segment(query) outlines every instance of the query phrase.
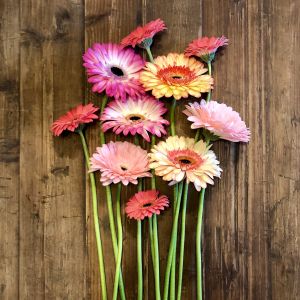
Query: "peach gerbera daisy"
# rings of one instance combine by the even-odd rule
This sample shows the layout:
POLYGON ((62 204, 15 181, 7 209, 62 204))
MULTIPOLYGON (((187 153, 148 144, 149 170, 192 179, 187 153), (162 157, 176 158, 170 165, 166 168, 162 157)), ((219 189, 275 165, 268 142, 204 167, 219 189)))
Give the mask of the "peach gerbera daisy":
POLYGON ((164 23, 161 19, 157 19, 150 22, 143 26, 139 26, 121 41, 121 45, 125 46, 130 46, 134 47, 137 45, 142 48, 146 48, 151 46, 152 42, 152 39, 155 34, 166 29, 166 27, 164 23))
POLYGON ((52 132, 55 136, 59 136, 63 131, 67 130, 73 132, 81 125, 87 123, 93 122, 96 119, 98 119, 98 117, 95 113, 100 109, 91 103, 90 103, 86 105, 84 105, 80 104, 74 108, 72 109, 55 121, 53 123, 51 127, 52 132))
POLYGON ((196 56, 200 57, 203 61, 207 62, 211 62, 214 59, 216 51, 218 50, 218 48, 223 46, 228 45, 228 40, 226 37, 222 36, 220 37, 203 37, 195 40, 191 42, 188 46, 185 51, 185 55, 188 56, 196 56))
POLYGON ((186 98, 190 95, 199 98, 202 94, 210 91, 212 87, 213 81, 212 77, 209 75, 202 75, 207 72, 207 70, 202 63, 193 58, 189 58, 181 54, 171 53, 166 56, 160 56, 155 59, 154 63, 148 62, 145 67, 140 76, 140 80, 146 91, 152 90, 152 94, 157 98, 166 97, 173 97, 177 100, 182 98, 186 98))
POLYGON ((194 183, 196 190, 199 191, 203 188, 207 188, 207 184, 214 184, 213 177, 220 177, 221 169, 215 154, 205 142, 201 140, 197 142, 192 138, 172 136, 165 141, 160 142, 151 149, 151 153, 149 154, 150 160, 150 168, 154 169, 157 176, 162 176, 163 180, 170 181, 170 185, 174 184, 181 181, 186 178, 187 182, 191 182, 194 183))
POLYGON ((214 134, 222 139, 228 140, 234 142, 248 142, 250 138, 250 130, 246 126, 245 122, 241 118, 238 112, 235 111, 230 107, 223 103, 221 104, 215 101, 211 101, 207 103, 204 99, 199 103, 190 103, 183 112, 183 113, 187 115, 189 121, 193 122, 191 126, 192 129, 204 128, 208 130, 214 134))
POLYGON ((137 193, 127 202, 125 210, 126 213, 130 219, 142 220, 146 217, 151 218, 153 214, 159 215, 165 208, 169 206, 169 202, 167 197, 163 195, 159 196, 159 192, 155 190, 150 190, 146 191, 142 191, 137 193))
POLYGON ((147 157, 147 152, 140 147, 128 142, 111 142, 109 143, 97 148, 91 159, 91 166, 90 171, 92 172, 100 170, 101 174, 101 178, 100 180, 104 186, 114 183, 115 184, 120 182, 127 186, 129 183, 138 184, 138 178, 147 177, 151 177, 151 173, 149 173, 149 163, 147 157))

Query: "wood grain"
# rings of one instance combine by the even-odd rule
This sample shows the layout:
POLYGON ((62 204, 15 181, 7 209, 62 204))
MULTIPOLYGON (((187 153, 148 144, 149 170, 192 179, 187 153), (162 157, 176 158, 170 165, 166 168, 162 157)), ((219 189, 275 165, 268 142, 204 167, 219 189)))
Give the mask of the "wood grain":
MULTIPOLYGON (((205 300, 283 300, 296 300, 300 298, 299 185, 299 83, 299 4, 293 0, 195 0, 179 1, 139 0, 135 1, 115 0, 55 0, 49 1, 9 0, 0 2, 0 55, 1 59, 0 92, 0 299, 101 299, 96 249, 89 188, 79 137, 71 134, 58 138, 53 138, 49 129, 51 122, 74 105, 83 101, 101 105, 101 96, 92 93, 82 66, 82 53, 95 42, 117 42, 138 25, 159 17, 166 22, 168 30, 155 38, 153 52, 155 56, 173 52, 181 52, 191 40, 202 35, 226 35, 230 40, 229 46, 218 54, 213 66, 215 85, 212 97, 230 105, 239 112, 251 129, 251 142, 247 145, 219 141, 213 145, 223 169, 222 179, 208 189, 206 194, 203 238, 204 248, 205 300)), ((183 300, 191 300, 196 298, 195 238, 197 195, 192 187, 189 196, 187 223, 187 239, 183 283, 183 300)), ((136 224, 124 217, 124 255, 122 265, 128 300, 135 300, 137 288, 136 273, 136 224)), ((104 189, 98 184, 99 211, 105 259, 109 297, 111 297, 115 267, 110 236, 104 189)), ((158 218, 162 285, 171 228, 172 208, 158 218)), ((145 221, 143 232, 145 284, 145 300, 155 299, 147 226, 145 221)), ((179 135, 194 135, 181 111, 186 102, 180 101, 177 108, 176 130, 179 135)), ((99 144, 99 123, 88 128, 86 133, 91 153, 99 144)), ((159 179, 158 188, 170 197, 173 191, 159 179)), ((136 187, 131 187, 122 193, 124 203, 135 191, 136 187)), ((115 136, 108 134, 107 139, 115 140, 115 136)))

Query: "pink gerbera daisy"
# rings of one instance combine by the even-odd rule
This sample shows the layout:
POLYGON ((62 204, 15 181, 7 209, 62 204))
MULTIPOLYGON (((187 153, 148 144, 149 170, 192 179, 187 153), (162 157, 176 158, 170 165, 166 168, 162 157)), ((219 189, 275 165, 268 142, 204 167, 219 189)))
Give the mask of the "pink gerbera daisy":
POLYGON ((82 124, 93 122, 93 120, 98 119, 98 116, 94 113, 100 109, 91 103, 90 103, 86 105, 81 104, 72 109, 55 121, 54 122, 51 127, 52 132, 55 136, 59 136, 63 131, 67 130, 72 132, 82 124))
POLYGON ((226 37, 222 36, 220 37, 210 37, 212 38, 204 37, 200 38, 193 41, 189 44, 185 51, 185 55, 190 56, 196 56, 200 57, 203 61, 209 62, 213 60, 216 52, 218 48, 223 46, 228 45, 228 40, 226 37))
POLYGON ((121 44, 126 47, 126 46, 130 46, 134 47, 137 45, 142 48, 146 48, 150 47, 152 43, 152 39, 155 34, 161 31, 166 29, 166 27, 164 23, 161 19, 157 19, 150 22, 143 26, 139 26, 121 41, 121 44))
POLYGON ((204 99, 199 103, 190 103, 183 112, 187 115, 189 121, 194 122, 191 126, 192 129, 203 128, 207 129, 215 135, 223 139, 228 140, 234 142, 248 142, 250 138, 250 130, 246 127, 245 122, 241 120, 239 113, 235 111, 230 107, 223 103, 221 104, 215 101, 211 101, 207 103, 204 99))
POLYGON ((101 174, 101 178, 100 180, 104 186, 114 183, 115 184, 121 182, 127 186, 129 183, 138 184, 138 178, 145 177, 151 177, 149 170, 149 163, 147 157, 147 152, 140 147, 128 142, 111 142, 109 143, 97 148, 91 159, 91 172, 100 170, 101 174))
POLYGON ((130 219, 142 220, 146 217, 151 218, 153 214, 159 215, 165 208, 169 206, 169 202, 167 197, 163 195, 159 197, 159 192, 155 190, 150 190, 146 191, 142 191, 137 193, 127 202, 125 210, 126 213, 130 219))
POLYGON ((103 123, 101 128, 104 132, 112 128, 115 133, 118 134, 122 133, 126 136, 129 132, 131 135, 140 134, 148 143, 150 140, 148 132, 159 137, 163 134, 166 134, 166 130, 164 129, 164 125, 169 125, 168 121, 162 118, 162 116, 167 110, 162 102, 158 102, 155 98, 149 96, 145 96, 137 100, 134 100, 128 97, 125 103, 118 100, 109 103, 102 114, 100 119, 103 123))
POLYGON ((145 64, 145 62, 142 57, 134 52, 133 49, 123 49, 122 45, 114 44, 103 44, 95 43, 92 48, 89 48, 83 56, 84 66, 87 70, 87 73, 89 77, 88 81, 93 84, 92 91, 100 93, 105 90, 107 95, 116 99, 126 100, 127 96, 134 98, 139 97, 145 93, 139 81, 139 73, 145 64))

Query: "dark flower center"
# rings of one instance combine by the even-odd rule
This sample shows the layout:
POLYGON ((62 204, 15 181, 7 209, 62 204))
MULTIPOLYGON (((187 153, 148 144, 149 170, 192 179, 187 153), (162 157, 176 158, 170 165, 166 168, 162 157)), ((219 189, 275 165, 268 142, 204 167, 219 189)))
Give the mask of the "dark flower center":
POLYGON ((179 161, 183 164, 187 164, 185 165, 190 164, 193 162, 187 159, 179 159, 179 161))
POLYGON ((149 207, 153 204, 149 203, 145 203, 147 204, 143 204, 143 207, 149 207))
POLYGON ((127 169, 126 167, 122 166, 121 165, 121 169, 124 171, 128 170, 127 169))
POLYGON ((145 117, 143 115, 137 114, 130 114, 126 116, 126 119, 131 121, 136 122, 143 120, 145 120, 145 117))
POLYGON ((137 121, 141 119, 139 116, 131 116, 129 119, 133 121, 137 121))
POLYGON ((175 75, 170 77, 174 78, 172 79, 178 80, 176 79, 181 79, 182 77, 183 76, 175 75))
POLYGON ((111 72, 115 75, 120 77, 125 75, 124 74, 124 73, 120 68, 116 67, 111 67, 111 72))

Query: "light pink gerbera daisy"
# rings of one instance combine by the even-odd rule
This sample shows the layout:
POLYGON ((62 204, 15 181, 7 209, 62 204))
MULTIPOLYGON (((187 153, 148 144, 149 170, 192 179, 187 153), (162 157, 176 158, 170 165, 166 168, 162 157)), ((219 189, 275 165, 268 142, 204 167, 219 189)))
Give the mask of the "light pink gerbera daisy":
POLYGON ((191 126, 192 129, 204 128, 208 130, 220 138, 234 142, 249 142, 250 138, 250 130, 246 126, 245 122, 241 120, 240 115, 230 107, 223 103, 221 104, 215 101, 206 102, 205 100, 201 100, 201 102, 190 103, 183 112, 183 113, 187 115, 189 121, 193 122, 191 126))
POLYGON ((151 149, 151 153, 149 154, 150 160, 150 168, 154 169, 156 175, 161 176, 164 181, 169 181, 171 186, 172 185, 181 181, 186 178, 187 182, 193 182, 197 191, 207 187, 207 184, 214 184, 213 177, 220 177, 222 169, 219 167, 219 163, 214 152, 210 150, 210 146, 207 146, 205 142, 201 140, 197 142, 194 139, 185 137, 171 136, 165 141, 161 141, 151 149))
POLYGON ((82 124, 93 122, 93 120, 98 119, 98 116, 94 113, 100 109, 91 103, 90 103, 86 105, 81 104, 72 109, 55 121, 53 123, 51 127, 52 132, 55 136, 59 136, 63 131, 67 130, 73 132, 82 124))
POLYGON ((145 64, 145 62, 141 56, 135 53, 133 49, 123 49, 122 45, 114 44, 103 44, 95 43, 92 48, 89 48, 83 56, 84 64, 83 64, 87 71, 89 77, 88 81, 93 84, 92 91, 100 93, 105 91, 108 96, 125 101, 127 97, 137 98, 144 94, 144 91, 139 81, 139 73, 145 64))
POLYGON ((188 46, 185 51, 185 55, 188 56, 196 56, 200 57, 203 61, 209 62, 213 60, 216 52, 218 48, 223 46, 228 45, 228 40, 226 37, 222 36, 220 37, 203 37, 195 40, 191 42, 188 46))
POLYGON ((163 195, 159 196, 159 192, 155 190, 150 190, 146 191, 142 191, 137 193, 127 202, 125 210, 126 213, 130 219, 142 220, 146 217, 151 218, 153 214, 159 215, 165 208, 169 206, 169 202, 167 197, 163 195))
POLYGON ((109 103, 103 112, 100 118, 103 123, 101 128, 105 132, 112 128, 115 133, 118 134, 122 133, 126 136, 130 133, 131 135, 140 134, 147 142, 151 141, 148 132, 159 137, 163 134, 166 134, 166 130, 164 129, 164 125, 169 125, 168 121, 162 118, 162 116, 167 110, 162 102, 158 102, 155 98, 149 96, 145 96, 137 100, 134 100, 128 97, 125 103, 118 100, 109 103))
POLYGON ((129 183, 138 184, 138 178, 147 177, 151 177, 151 173, 149 172, 149 163, 147 157, 147 152, 140 147, 128 142, 111 142, 109 143, 97 148, 91 159, 91 164, 90 171, 92 172, 100 170, 101 174, 101 178, 100 180, 104 186, 114 183, 115 184, 120 182, 127 186, 129 183))
POLYGON ((157 19, 150 22, 143 26, 139 26, 121 41, 121 44, 126 47, 126 46, 130 46, 134 47, 137 45, 140 47, 145 48, 150 47, 152 43, 152 39, 155 34, 166 29, 166 27, 164 23, 161 19, 157 19))

